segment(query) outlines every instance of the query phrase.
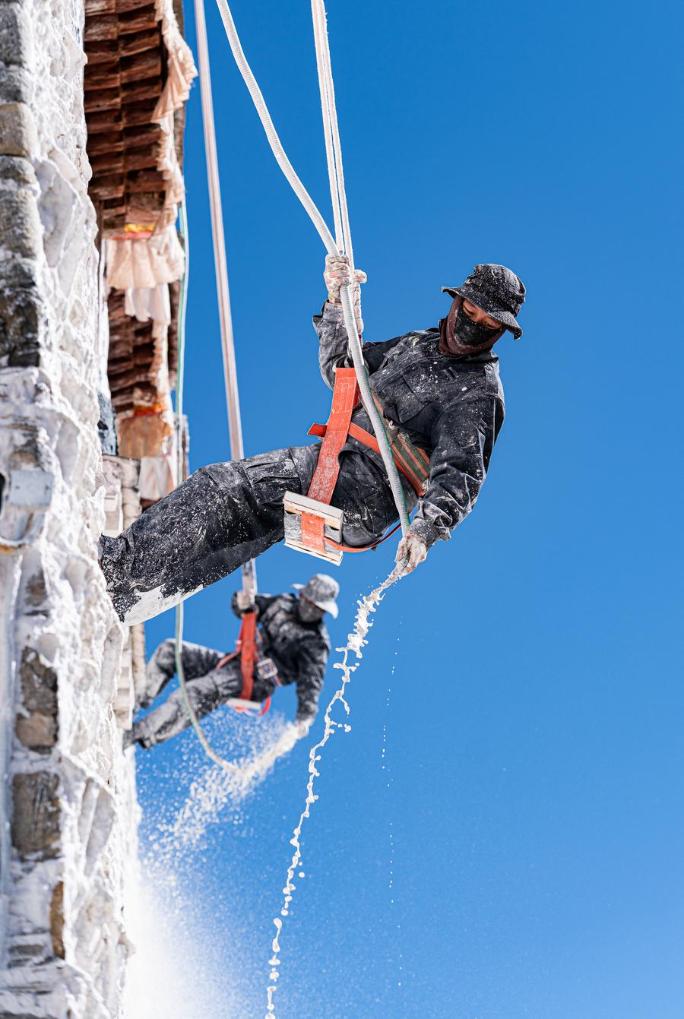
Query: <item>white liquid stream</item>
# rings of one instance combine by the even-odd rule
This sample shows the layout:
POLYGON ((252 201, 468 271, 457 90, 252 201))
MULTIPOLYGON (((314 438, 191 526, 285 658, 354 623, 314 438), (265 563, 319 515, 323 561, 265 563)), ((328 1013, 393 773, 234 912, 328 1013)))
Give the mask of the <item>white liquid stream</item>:
POLYGON ((295 874, 302 864, 301 837, 304 823, 310 816, 311 808, 318 798, 314 791, 315 781, 319 774, 317 766, 321 759, 321 752, 338 728, 348 733, 352 727, 346 722, 333 721, 332 714, 336 704, 340 703, 348 719, 351 710, 346 699, 346 690, 353 674, 359 666, 368 631, 372 623, 370 619, 386 592, 402 575, 395 569, 384 582, 359 601, 353 631, 348 635, 346 646, 337 649, 342 655, 341 661, 335 663, 333 667, 342 671, 342 681, 327 707, 324 717, 324 730, 322 739, 310 750, 305 805, 294 830, 290 843, 294 848, 283 891, 283 901, 279 916, 273 919, 276 932, 272 942, 272 956, 269 962, 269 984, 267 988, 267 1010, 265 1019, 276 1019, 274 999, 280 974, 281 962, 281 946, 280 941, 284 920, 289 914, 289 909, 295 889, 295 874), (352 653, 356 660, 349 662, 352 653))
POLYGON ((178 813, 172 825, 168 826, 167 833, 174 844, 196 845, 204 834, 207 826, 217 820, 226 804, 238 805, 265 779, 279 759, 287 755, 293 748, 300 736, 295 725, 281 720, 278 715, 261 723, 259 730, 249 730, 254 744, 249 753, 226 766, 213 765, 203 771, 193 782, 185 803, 178 813))

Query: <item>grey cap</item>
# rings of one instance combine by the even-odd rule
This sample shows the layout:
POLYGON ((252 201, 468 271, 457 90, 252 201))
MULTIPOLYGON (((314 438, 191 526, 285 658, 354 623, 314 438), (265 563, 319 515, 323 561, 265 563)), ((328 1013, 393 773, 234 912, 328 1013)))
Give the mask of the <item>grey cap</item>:
POLYGON ((516 318, 525 299, 526 289, 519 277, 509 269, 501 265, 493 264, 478 264, 462 285, 454 288, 443 287, 442 291, 454 297, 459 296, 476 305, 511 331, 515 339, 519 339, 523 332, 516 318))
POLYGON ((328 575, 322 574, 316 574, 310 578, 305 585, 296 583, 292 585, 303 596, 319 608, 331 614, 335 619, 338 615, 338 608, 336 601, 340 588, 338 582, 328 575))

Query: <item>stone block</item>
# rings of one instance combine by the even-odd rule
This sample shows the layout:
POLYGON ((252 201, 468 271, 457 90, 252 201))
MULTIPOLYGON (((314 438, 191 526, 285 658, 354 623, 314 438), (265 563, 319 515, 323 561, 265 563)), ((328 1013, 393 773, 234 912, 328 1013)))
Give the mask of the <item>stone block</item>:
POLYGON ((116 455, 117 450, 114 414, 110 396, 100 391, 97 393, 99 408, 98 433, 103 454, 108 455, 116 455))
POLYGON ((5 257, 0 260, 0 367, 35 366, 39 364, 40 331, 43 319, 43 306, 38 293, 36 259, 42 250, 42 238, 37 203, 34 194, 36 179, 31 163, 26 159, 16 156, 0 155, 0 246, 4 249, 5 257))
POLYGON ((26 63, 30 57, 30 28, 27 16, 19 3, 7 2, 9 3, 0 3, 0 61, 7 66, 18 66, 26 63))
POLYGON ((23 707, 30 712, 37 711, 47 715, 56 715, 58 706, 57 693, 57 675, 54 669, 46 664, 38 652, 31 648, 24 648, 19 669, 23 707))
POLYGON ((63 882, 59 882, 53 890, 50 905, 50 930, 52 947, 54 955, 61 959, 65 959, 64 933, 64 886, 63 882))
POLYGON ((24 746, 39 753, 49 753, 56 744, 57 740, 57 719, 38 713, 34 713, 26 717, 18 716, 15 729, 17 737, 24 746))
MULTIPOLYGON (((23 602, 24 610, 29 614, 34 614, 36 609, 43 609, 48 595, 44 572, 40 568, 26 580, 23 595, 23 602)), ((29 649, 24 649, 24 655, 34 655, 38 658, 37 653, 29 649)), ((24 659, 22 656, 22 668, 24 668, 24 659)), ((53 672, 45 667, 47 672, 53 672)))
POLYGON ((0 155, 0 188, 12 190, 18 187, 24 188, 29 187, 37 188, 37 179, 31 162, 27 158, 0 155))
POLYGON ((29 190, 4 190, 0 192, 0 245, 6 252, 28 258, 36 257, 42 248, 42 235, 36 198, 29 190))
POLYGON ((11 832, 12 845, 21 857, 33 856, 42 859, 55 858, 59 853, 60 821, 59 792, 59 778, 56 774, 46 771, 17 773, 12 778, 12 809, 11 832))
POLYGON ((0 101, 9 103, 14 102, 28 102, 32 92, 28 71, 24 67, 0 65, 0 101))
POLYGON ((11 102, 0 105, 0 155, 29 157, 38 151, 38 143, 35 125, 31 111, 25 103, 19 102, 11 102))
POLYGON ((45 945, 40 941, 36 943, 18 943, 8 945, 8 963, 10 968, 24 966, 28 963, 38 960, 42 961, 45 956, 45 945))
POLYGON ((4 288, 23 289, 32 289, 36 284, 37 267, 34 260, 21 258, 15 256, 0 262, 0 293, 4 288))
POLYGON ((0 288, 0 367, 26 367, 40 365, 40 330, 43 317, 43 306, 36 288, 9 288, 0 288))

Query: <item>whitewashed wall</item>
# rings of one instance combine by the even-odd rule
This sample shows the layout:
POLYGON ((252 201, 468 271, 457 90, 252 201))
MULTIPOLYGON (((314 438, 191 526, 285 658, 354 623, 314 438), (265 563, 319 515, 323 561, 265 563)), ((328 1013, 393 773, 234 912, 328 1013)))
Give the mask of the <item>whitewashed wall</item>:
POLYGON ((97 387, 103 361, 102 311, 93 209, 87 198, 88 169, 82 83, 83 4, 78 0, 0 0, 0 713, 0 750, 5 778, 0 794, 0 1016, 84 1019, 119 1016, 124 965, 129 949, 122 921, 124 863, 135 847, 135 804, 132 772, 121 751, 121 724, 130 680, 119 690, 123 634, 108 601, 96 559, 96 540, 104 521, 103 473, 97 430, 97 387))

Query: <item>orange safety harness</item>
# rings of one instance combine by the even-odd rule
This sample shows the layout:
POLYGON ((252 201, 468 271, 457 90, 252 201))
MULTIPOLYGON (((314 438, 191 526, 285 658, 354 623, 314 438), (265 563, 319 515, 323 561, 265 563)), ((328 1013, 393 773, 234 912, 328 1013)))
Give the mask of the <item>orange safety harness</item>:
MULTIPOLYGON (((340 472, 339 455, 348 438, 352 438, 378 453, 380 452, 376 438, 370 433, 352 422, 352 415, 359 402, 359 392, 355 369, 337 367, 335 371, 335 379, 331 411, 327 424, 313 423, 307 434, 323 438, 316 468, 306 498, 329 507, 340 472)), ((300 549, 325 557, 330 552, 347 552, 356 553, 375 548, 397 531, 400 525, 396 525, 375 542, 364 547, 350 547, 332 539, 326 532, 326 521, 323 515, 303 509, 299 512, 301 519, 300 549)), ((429 472, 429 456, 425 451, 414 445, 404 433, 388 422, 388 434, 394 460, 398 469, 407 479, 419 497, 423 496, 429 472)), ((374 393, 375 403, 382 414, 382 407, 378 398, 374 393)))
MULTIPOLYGON (((240 656, 240 665, 242 680, 242 685, 239 700, 251 701, 254 687, 254 674, 258 656, 258 644, 257 613, 254 609, 243 614, 235 650, 225 656, 217 663, 216 668, 220 668, 227 663, 240 656)), ((270 709, 271 703, 270 695, 262 704, 258 715, 262 716, 270 709)), ((243 712, 249 709, 233 704, 234 711, 243 712)))

